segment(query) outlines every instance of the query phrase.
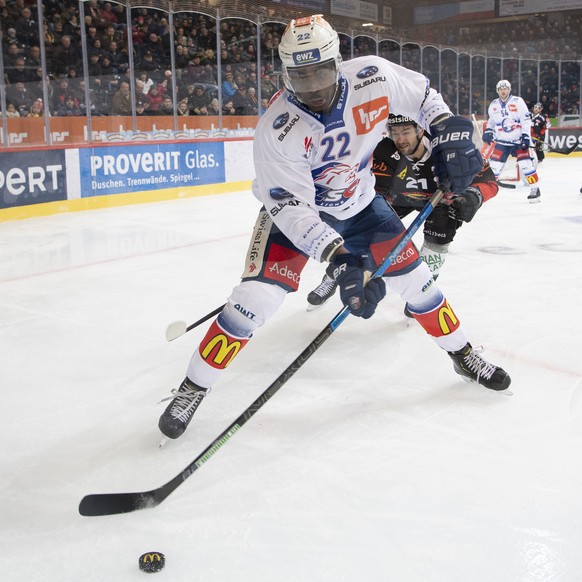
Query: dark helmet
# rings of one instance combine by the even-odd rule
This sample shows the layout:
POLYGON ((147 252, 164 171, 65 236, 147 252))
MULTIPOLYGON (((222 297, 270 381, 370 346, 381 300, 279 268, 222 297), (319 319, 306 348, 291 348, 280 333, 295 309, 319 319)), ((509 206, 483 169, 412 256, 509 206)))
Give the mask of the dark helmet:
POLYGON ((397 115, 390 113, 388 118, 387 125, 388 129, 395 126, 406 125, 414 125, 416 128, 417 124, 416 121, 409 117, 401 115, 397 115))

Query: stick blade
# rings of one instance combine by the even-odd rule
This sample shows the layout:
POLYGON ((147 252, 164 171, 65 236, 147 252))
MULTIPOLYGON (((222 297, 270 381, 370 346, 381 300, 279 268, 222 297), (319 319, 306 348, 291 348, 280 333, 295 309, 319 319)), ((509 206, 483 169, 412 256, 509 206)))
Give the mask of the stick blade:
POLYGON ((120 514, 127 513, 156 506, 164 500, 156 495, 156 491, 148 491, 150 492, 130 493, 92 494, 83 497, 79 506, 79 513, 83 516, 99 516, 120 514))
POLYGON ((177 321, 172 323, 167 327, 166 332, 166 338, 168 342, 170 342, 185 334, 187 331, 187 324, 183 321, 177 321))

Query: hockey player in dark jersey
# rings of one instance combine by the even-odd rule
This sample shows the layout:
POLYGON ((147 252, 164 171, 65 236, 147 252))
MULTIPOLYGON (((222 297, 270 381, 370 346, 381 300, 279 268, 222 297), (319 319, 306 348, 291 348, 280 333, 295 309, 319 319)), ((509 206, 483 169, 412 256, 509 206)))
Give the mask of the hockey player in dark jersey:
MULTIPOLYGON (((375 189, 388 201, 399 217, 403 218, 412 212, 422 210, 428 200, 437 189, 437 182, 434 175, 434 163, 431 153, 430 136, 409 117, 391 114, 387 123, 389 135, 380 142, 374 152, 373 172, 376 178, 375 189)), ((424 225, 424 240, 420 251, 420 255, 436 279, 445 261, 449 246, 462 222, 470 222, 483 202, 497 195, 498 187, 493 171, 486 164, 476 176, 472 184, 462 195, 448 195, 433 211, 428 217, 424 225)), ((322 281, 308 296, 308 303, 313 307, 321 305, 335 292, 336 283, 327 271, 322 281)))
POLYGON ((533 107, 531 131, 531 134, 538 163, 542 162, 545 158, 544 149, 546 131, 552 126, 547 115, 543 113, 543 108, 541 103, 536 103, 533 107))

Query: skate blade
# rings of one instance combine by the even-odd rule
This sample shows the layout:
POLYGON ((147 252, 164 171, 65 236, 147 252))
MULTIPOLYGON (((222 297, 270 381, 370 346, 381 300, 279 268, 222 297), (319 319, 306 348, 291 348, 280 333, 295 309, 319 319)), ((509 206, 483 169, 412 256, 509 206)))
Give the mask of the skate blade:
POLYGON ((325 305, 325 303, 322 303, 318 305, 315 305, 308 303, 307 310, 309 312, 315 311, 319 309, 325 305))
POLYGON ((541 202, 541 198, 539 196, 538 198, 532 199, 528 199, 529 203, 532 204, 540 203, 541 202))
POLYGON ((514 394, 508 387, 504 390, 496 390, 491 388, 487 388, 487 387, 477 382, 476 381, 463 376, 460 377, 466 382, 483 388, 484 388, 489 391, 497 393, 506 395, 507 396, 513 396, 514 394))
POLYGON ((170 439, 168 437, 164 436, 163 435, 158 446, 159 449, 163 448, 170 439))

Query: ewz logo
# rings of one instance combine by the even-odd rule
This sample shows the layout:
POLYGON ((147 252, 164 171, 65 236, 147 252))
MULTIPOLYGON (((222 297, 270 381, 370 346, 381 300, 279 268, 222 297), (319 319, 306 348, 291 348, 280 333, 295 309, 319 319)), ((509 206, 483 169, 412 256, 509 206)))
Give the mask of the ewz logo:
POLYGON ((296 65, 306 64, 318 62, 321 60, 321 57, 319 49, 312 49, 312 50, 294 53, 293 54, 293 60, 296 65))

